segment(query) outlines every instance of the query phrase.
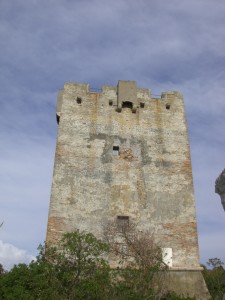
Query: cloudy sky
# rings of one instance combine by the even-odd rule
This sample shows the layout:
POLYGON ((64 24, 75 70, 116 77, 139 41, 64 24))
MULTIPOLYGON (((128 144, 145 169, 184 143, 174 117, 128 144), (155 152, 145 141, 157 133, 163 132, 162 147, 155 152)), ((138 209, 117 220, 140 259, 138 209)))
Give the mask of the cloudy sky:
POLYGON ((0 222, 5 221, 0 230, 0 260, 8 269, 13 263, 30 261, 37 253, 37 247, 45 239, 57 130, 55 115, 57 92, 67 82, 89 83, 93 88, 99 88, 103 85, 116 85, 119 79, 137 81, 139 87, 151 88, 153 94, 157 95, 166 90, 177 90, 183 93, 186 107, 192 157, 198 225, 201 262, 205 262, 210 257, 220 257, 225 263, 225 215, 218 195, 214 193, 214 182, 225 166, 225 0, 128 0, 1 0, 0 5, 0 58, 1 62, 0 83, 0 198, 0 222))

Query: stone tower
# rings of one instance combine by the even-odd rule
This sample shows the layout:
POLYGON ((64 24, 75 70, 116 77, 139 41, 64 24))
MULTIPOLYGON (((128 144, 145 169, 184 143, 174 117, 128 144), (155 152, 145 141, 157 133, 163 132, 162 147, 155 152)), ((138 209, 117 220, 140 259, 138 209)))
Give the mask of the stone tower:
POLYGON ((117 86, 103 86, 101 91, 91 91, 88 84, 66 83, 58 95, 57 118, 59 125, 52 189, 49 213, 47 235, 47 241, 56 242, 61 237, 62 233, 76 229, 93 233, 98 239, 102 236, 105 224, 111 221, 126 222, 130 220, 137 224, 139 229, 143 231, 153 231, 155 236, 161 247, 167 248, 171 255, 169 262, 171 272, 168 280, 170 287, 178 292, 196 295, 198 299, 208 299, 207 289, 204 284, 199 263, 197 232, 190 153, 183 99, 179 92, 173 91, 162 92, 161 98, 152 98, 149 89, 138 88, 135 81, 119 81, 117 86))

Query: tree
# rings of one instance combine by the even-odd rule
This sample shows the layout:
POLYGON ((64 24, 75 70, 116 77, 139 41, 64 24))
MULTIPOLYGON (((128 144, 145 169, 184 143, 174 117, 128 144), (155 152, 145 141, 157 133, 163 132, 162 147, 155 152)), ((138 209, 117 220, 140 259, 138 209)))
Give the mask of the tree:
POLYGON ((223 266, 224 264, 220 259, 216 258, 210 258, 206 264, 208 265, 210 269, 213 268, 211 269, 215 269, 223 266))
MULTIPOLYGON (((39 247, 39 254, 36 261, 32 261, 29 265, 21 264, 15 266, 8 272, 2 272, 0 278, 0 300, 7 300, 21 299, 26 300, 47 300, 51 299, 58 300, 124 300, 165 299, 169 300, 192 299, 179 297, 173 293, 168 293, 163 295, 163 291, 159 289, 159 280, 167 267, 162 262, 162 258, 160 249, 154 242, 152 238, 146 233, 137 232, 135 228, 130 227, 127 231, 120 232, 119 237, 114 236, 114 244, 112 244, 111 252, 117 255, 120 259, 120 268, 110 271, 106 258, 109 253, 109 245, 95 238, 92 234, 88 234, 77 231, 64 234, 62 239, 57 247, 52 245, 47 244, 39 247), (123 242, 123 244, 118 244, 118 241, 123 242), (123 245, 127 246, 126 250, 123 245)), ((109 233, 109 239, 113 240, 109 233)))
POLYGON ((57 250, 52 248, 52 245, 46 252, 45 257, 55 265, 57 278, 60 283, 60 292, 70 299, 99 299, 98 297, 102 296, 106 291, 106 287, 109 283, 109 268, 107 263, 103 256, 107 254, 108 250, 108 246, 96 238, 90 233, 87 234, 76 231, 77 232, 65 233, 57 250))
POLYGON ((0 276, 4 275, 5 271, 3 266, 0 262, 0 276))
POLYGON ((225 293, 225 271, 223 267, 224 264, 220 259, 216 258, 212 258, 208 260, 207 265, 208 265, 210 269, 207 269, 204 265, 203 275, 209 291, 212 297, 212 299, 217 300, 218 298, 218 300, 222 299, 222 298, 225 293))
POLYGON ((155 241, 153 234, 146 232, 142 232, 138 230, 136 224, 126 224, 124 223, 122 227, 115 223, 110 223, 105 230, 105 239, 109 246, 111 254, 115 260, 117 258, 118 268, 114 272, 115 278, 114 283, 114 295, 115 299, 145 299, 149 298, 160 299, 166 291, 165 287, 163 284, 163 278, 168 268, 166 264, 164 263, 161 249, 155 241))
POLYGON ((22 299, 26 300, 41 299, 41 300, 48 299, 60 300, 71 299, 104 299, 109 283, 109 275, 108 266, 102 255, 107 253, 108 249, 107 245, 98 240, 91 234, 85 234, 77 231, 70 233, 65 233, 59 246, 55 247, 51 245, 47 245, 40 247, 40 252, 36 261, 31 262, 28 266, 24 264, 20 264, 7 273, 0 277, 0 299, 22 299))

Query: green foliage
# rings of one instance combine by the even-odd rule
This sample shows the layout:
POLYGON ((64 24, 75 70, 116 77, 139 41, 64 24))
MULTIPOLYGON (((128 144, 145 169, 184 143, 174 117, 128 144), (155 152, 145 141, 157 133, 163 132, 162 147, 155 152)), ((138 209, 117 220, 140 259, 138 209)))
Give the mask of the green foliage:
POLYGON ((109 284, 109 269, 107 263, 101 256, 107 253, 108 249, 107 245, 99 241, 91 234, 83 234, 78 232, 66 233, 61 242, 60 249, 47 245, 44 247, 40 247, 40 253, 36 261, 29 264, 28 266, 24 264, 20 264, 16 266, 9 272, 0 277, 0 299, 5 299, 9 300, 13 299, 36 300, 52 299, 56 300, 73 299, 104 299, 106 288, 109 284))
POLYGON ((220 259, 216 258, 210 258, 207 263, 207 264, 209 267, 210 268, 215 269, 219 267, 222 267, 224 264, 220 259))
POLYGON ((207 263, 207 264, 210 268, 211 269, 207 269, 204 265, 203 275, 209 291, 212 297, 212 299, 216 300, 220 300, 225 293, 225 271, 223 267, 223 263, 220 259, 216 258, 211 258, 207 263))
POLYGON ((148 270, 124 268, 116 271, 114 271, 114 284, 112 284, 112 291, 113 299, 121 300, 126 299, 135 299, 139 300, 146 299, 160 299, 156 297, 157 292, 153 289, 153 285, 152 283, 153 279, 153 275, 152 270, 146 271, 148 270))
POLYGON ((153 247, 153 244, 149 242, 146 236, 139 235, 138 239, 126 239, 129 243, 129 248, 134 250, 130 252, 132 259, 124 268, 114 270, 110 270, 108 264, 104 258, 108 255, 109 247, 104 243, 98 240, 91 234, 85 234, 77 231, 70 233, 66 233, 57 248, 49 245, 39 247, 39 254, 36 261, 31 262, 29 265, 21 264, 15 266, 7 273, 1 267, 0 280, 0 300, 7 300, 21 299, 26 300, 103 300, 130 300, 159 299, 178 300, 182 299, 191 300, 192 298, 183 298, 171 293, 164 296, 159 290, 157 285, 163 281, 163 275, 166 270, 162 265, 159 256, 158 248, 153 247), (150 254, 152 258, 149 260, 150 254))
MULTIPOLYGON (((108 246, 95 238, 92 234, 86 234, 77 232, 66 233, 63 237, 59 247, 60 251, 53 255, 54 260, 56 257, 56 266, 57 278, 61 284, 60 293, 71 299, 97 299, 98 296, 104 295, 105 291, 105 287, 109 284, 109 268, 107 262, 102 258, 108 251, 108 246)), ((51 246, 50 249, 52 251, 51 246)))
POLYGON ((0 276, 4 274, 5 272, 4 268, 3 267, 1 263, 0 266, 0 276))
POLYGON ((0 299, 30 299, 28 300, 37 299, 60 299, 57 295, 57 291, 55 288, 57 287, 57 283, 54 279, 53 281, 54 275, 53 267, 47 263, 43 263, 33 262, 28 265, 24 264, 19 264, 18 266, 14 266, 10 271, 1 276, 0 281, 0 299))

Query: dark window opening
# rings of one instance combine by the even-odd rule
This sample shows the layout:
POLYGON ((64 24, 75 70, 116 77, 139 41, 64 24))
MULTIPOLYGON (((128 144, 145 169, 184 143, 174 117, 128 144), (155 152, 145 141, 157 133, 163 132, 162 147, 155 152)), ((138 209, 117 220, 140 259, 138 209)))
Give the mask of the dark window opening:
POLYGON ((140 105, 141 108, 144 108, 145 104, 144 102, 141 102, 140 105))
POLYGON ((125 232, 129 225, 129 216, 117 216, 117 227, 118 231, 123 232, 125 232))
POLYGON ((113 154, 114 156, 118 156, 119 154, 119 146, 113 146, 113 154))
POLYGON ((170 108, 170 104, 166 104, 166 109, 169 110, 170 108))
POLYGON ((122 102, 122 108, 128 108, 132 109, 133 107, 133 103, 129 101, 124 101, 126 102, 122 102))
POLYGON ((82 98, 81 97, 77 97, 77 103, 80 104, 81 104, 82 100, 82 98))
POLYGON ((57 123, 58 125, 60 121, 60 117, 57 113, 56 116, 57 123))
POLYGON ((109 105, 112 106, 113 105, 113 101, 111 100, 109 100, 109 105))

